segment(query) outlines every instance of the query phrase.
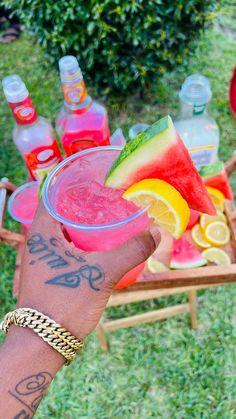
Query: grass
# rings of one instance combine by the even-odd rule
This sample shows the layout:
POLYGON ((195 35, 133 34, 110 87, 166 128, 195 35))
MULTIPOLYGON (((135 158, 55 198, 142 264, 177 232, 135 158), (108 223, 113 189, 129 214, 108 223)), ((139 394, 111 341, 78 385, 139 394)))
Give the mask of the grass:
MULTIPOLYGON (((111 348, 107 354, 101 352, 95 335, 90 336, 87 341, 86 350, 75 362, 72 367, 64 368, 55 379, 36 416, 38 419, 111 418, 191 418, 232 419, 236 417, 236 353, 235 348, 236 326, 236 284, 199 292, 199 329, 193 332, 189 327, 189 321, 187 316, 178 317, 165 321, 113 332, 109 337, 111 348)), ((146 94, 142 101, 136 97, 129 97, 118 106, 111 101, 107 103, 111 121, 112 131, 120 125, 126 135, 131 124, 140 121, 150 123, 165 113, 175 114, 178 107, 178 90, 185 77, 194 72, 202 73, 210 78, 213 92, 213 98, 210 108, 220 127, 221 133, 220 155, 225 160, 231 155, 235 147, 236 128, 228 107, 228 84, 235 62, 235 42, 230 33, 221 30, 221 26, 215 23, 201 38, 189 64, 181 66, 174 72, 168 74, 146 94)), ((45 61, 45 57, 41 49, 23 34, 19 40, 9 45, 0 45, 0 78, 8 74, 16 72, 23 77, 27 84, 39 113, 49 118, 54 122, 56 113, 62 101, 56 69, 50 67, 45 61)), ((23 183, 26 177, 26 171, 11 139, 12 119, 1 92, 0 118, 1 137, 0 148, 1 174, 7 176, 17 184, 23 183)), ((11 295, 11 290, 14 267, 15 251, 2 244, 0 251, 1 271, 0 294, 0 316, 14 307, 15 302, 11 295)), ((150 309, 159 308, 187 300, 184 295, 176 296, 110 310, 108 314, 114 318, 124 315, 134 314, 150 309)), ((229 17, 229 11, 226 6, 217 21, 227 26, 233 15, 229 17)), ((9 228, 19 228, 8 217, 5 224, 9 228)), ((233 179, 234 189, 236 193, 236 179, 233 179)))

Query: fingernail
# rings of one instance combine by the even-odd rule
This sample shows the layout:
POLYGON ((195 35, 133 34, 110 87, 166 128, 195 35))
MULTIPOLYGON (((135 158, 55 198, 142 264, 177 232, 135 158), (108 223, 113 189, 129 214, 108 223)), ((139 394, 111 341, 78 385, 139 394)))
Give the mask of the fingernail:
POLYGON ((152 236, 156 246, 157 248, 160 243, 161 239, 161 234, 159 228, 160 227, 156 225, 152 225, 149 229, 149 231, 152 236))

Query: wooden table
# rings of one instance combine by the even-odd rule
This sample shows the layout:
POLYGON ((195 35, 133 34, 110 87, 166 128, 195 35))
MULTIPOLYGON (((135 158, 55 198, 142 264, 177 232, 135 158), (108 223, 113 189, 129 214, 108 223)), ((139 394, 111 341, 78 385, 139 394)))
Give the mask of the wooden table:
MULTIPOLYGON (((133 286, 119 290, 114 290, 106 307, 113 307, 181 293, 187 293, 188 297, 188 302, 184 304, 180 304, 165 308, 115 320, 101 320, 96 329, 97 334, 103 351, 108 349, 108 345, 106 333, 122 328, 154 321, 165 319, 179 314, 189 313, 192 328, 197 328, 197 301, 196 294, 197 290, 219 285, 223 285, 227 283, 236 282, 236 209, 233 203, 227 202, 225 206, 225 211, 231 231, 231 240, 225 249, 229 254, 233 263, 231 265, 219 266, 208 266, 194 269, 180 270, 171 270, 156 274, 149 273, 146 269, 133 286)), ((12 193, 17 187, 4 177, 0 182, 0 241, 10 245, 18 249, 13 290, 13 295, 17 297, 18 289, 20 268, 22 253, 25 239, 24 230, 21 235, 8 230, 3 227, 7 194, 12 193)), ((163 237, 162 242, 156 253, 156 257, 161 261, 168 264, 170 256, 170 247, 171 239, 169 235, 163 232, 163 237)), ((236 169, 236 156, 234 155, 226 164, 226 169, 229 176, 236 169)))

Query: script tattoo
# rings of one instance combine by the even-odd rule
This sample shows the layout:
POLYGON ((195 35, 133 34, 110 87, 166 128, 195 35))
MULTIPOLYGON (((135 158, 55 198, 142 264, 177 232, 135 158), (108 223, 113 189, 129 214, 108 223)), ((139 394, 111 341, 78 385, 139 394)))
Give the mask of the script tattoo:
POLYGON ((16 414, 13 418, 14 419, 31 419, 32 417, 32 415, 28 413, 27 412, 25 409, 22 409, 21 411, 16 414))
POLYGON ((67 266, 69 263, 53 249, 49 247, 56 247, 58 246, 56 238, 49 238, 49 245, 39 232, 31 235, 27 242, 27 245, 29 249, 29 253, 33 255, 41 255, 36 259, 32 259, 30 262, 31 265, 34 265, 38 261, 45 260, 47 264, 51 269, 55 269, 67 266))
POLYGON ((86 262, 86 260, 81 256, 76 256, 72 254, 69 250, 66 250, 65 253, 66 256, 72 258, 78 262, 81 263, 86 262))
POLYGON ((42 398, 46 392, 51 381, 53 377, 49 372, 43 371, 36 374, 27 377, 18 382, 13 390, 9 390, 9 394, 16 399, 28 409, 31 413, 29 414, 25 409, 20 411, 14 418, 18 419, 27 419, 31 417, 31 414, 34 414, 42 398))
POLYGON ((47 284, 58 285, 70 288, 75 288, 80 287, 81 281, 85 280, 93 290, 98 291, 100 290, 99 285, 104 281, 105 277, 103 271, 99 265, 90 266, 92 265, 82 265, 79 269, 72 272, 62 274, 55 277, 46 281, 47 284))

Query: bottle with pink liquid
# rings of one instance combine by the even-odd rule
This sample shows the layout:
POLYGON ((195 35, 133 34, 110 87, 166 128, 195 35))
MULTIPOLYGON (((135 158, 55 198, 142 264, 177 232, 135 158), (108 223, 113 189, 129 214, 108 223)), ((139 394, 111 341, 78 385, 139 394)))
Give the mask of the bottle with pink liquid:
POLYGON ((64 56, 59 61, 59 66, 61 83, 64 94, 65 101, 63 106, 59 112, 56 121, 56 128, 67 156, 69 156, 81 150, 97 146, 104 146, 110 144, 110 134, 106 109, 100 104, 95 101, 88 95, 81 71, 77 59, 73 56, 64 56))
POLYGON ((4 93, 10 107, 16 123, 13 133, 13 141, 20 152, 24 160, 32 180, 42 180, 62 159, 61 154, 56 141, 53 135, 53 130, 50 122, 40 116, 37 115, 33 104, 29 96, 29 93, 24 83, 18 75, 11 75, 4 78, 2 82, 4 93))

